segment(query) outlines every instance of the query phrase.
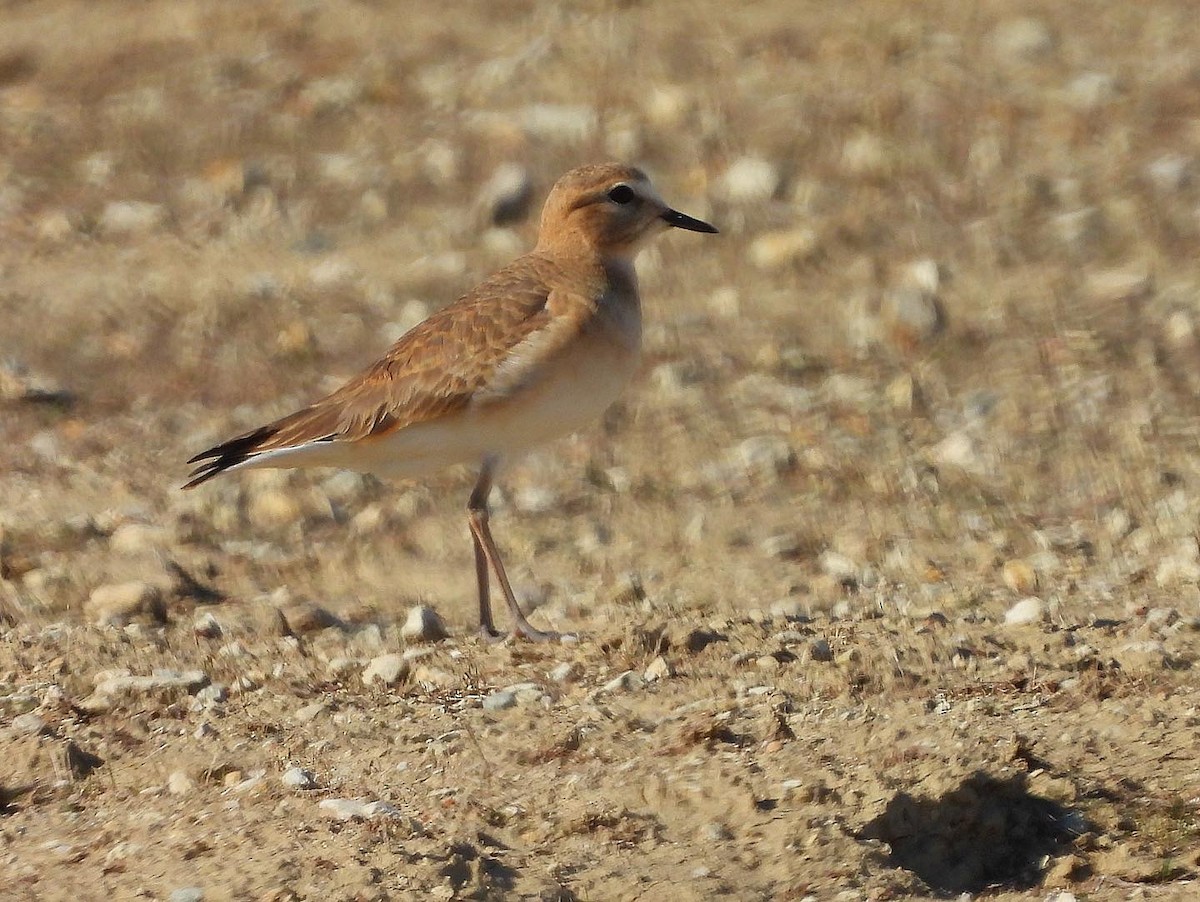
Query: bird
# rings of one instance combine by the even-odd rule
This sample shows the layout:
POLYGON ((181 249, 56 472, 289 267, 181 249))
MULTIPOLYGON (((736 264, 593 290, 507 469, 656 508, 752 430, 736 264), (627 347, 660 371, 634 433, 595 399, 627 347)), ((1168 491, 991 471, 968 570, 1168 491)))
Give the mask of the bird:
POLYGON ((487 640, 502 640, 491 611, 491 574, 495 577, 508 608, 513 636, 536 642, 560 638, 529 623, 515 597, 489 525, 489 497, 501 463, 549 440, 580 430, 601 415, 619 395, 638 367, 642 333, 642 311, 634 259, 650 240, 672 228, 716 235, 718 228, 666 205, 643 170, 623 163, 601 163, 572 168, 554 184, 545 201, 533 250, 504 266, 458 300, 439 309, 400 337, 378 360, 330 394, 290 414, 211 447, 187 461, 196 465, 183 489, 192 489, 221 474, 255 468, 335 467, 405 480, 425 477, 454 464, 477 465, 479 473, 467 505, 478 592, 479 634, 487 640))

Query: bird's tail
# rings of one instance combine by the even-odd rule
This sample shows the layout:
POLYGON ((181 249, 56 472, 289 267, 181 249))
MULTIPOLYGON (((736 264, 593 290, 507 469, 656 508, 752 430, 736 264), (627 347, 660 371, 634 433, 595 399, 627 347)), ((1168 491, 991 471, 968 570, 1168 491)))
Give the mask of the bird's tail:
POLYGON ((271 424, 243 434, 217 445, 191 458, 189 464, 199 464, 189 475, 189 481, 181 487, 186 490, 193 488, 220 474, 250 460, 262 451, 279 430, 278 424, 271 424))

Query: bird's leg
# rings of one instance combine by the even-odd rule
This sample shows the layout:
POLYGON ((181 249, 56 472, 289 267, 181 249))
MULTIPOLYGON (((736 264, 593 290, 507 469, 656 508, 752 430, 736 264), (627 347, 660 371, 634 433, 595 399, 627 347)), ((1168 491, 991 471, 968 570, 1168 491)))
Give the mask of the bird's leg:
POLYGON ((475 524, 476 516, 481 513, 486 523, 487 515, 487 502, 492 482, 492 466, 486 461, 469 500, 468 511, 474 549, 475 567, 478 587, 480 635, 487 640, 497 640, 503 637, 495 628, 490 603, 490 586, 488 557, 480 538, 479 532, 475 524))
POLYGON ((557 634, 538 630, 527 621, 516 600, 490 530, 488 504, 496 462, 495 458, 488 458, 485 462, 468 504, 469 523, 474 542, 480 605, 480 631, 485 638, 494 639, 500 635, 495 629, 491 614, 488 572, 488 564, 495 573, 505 598, 513 623, 513 633, 533 641, 550 641, 558 638, 557 634))

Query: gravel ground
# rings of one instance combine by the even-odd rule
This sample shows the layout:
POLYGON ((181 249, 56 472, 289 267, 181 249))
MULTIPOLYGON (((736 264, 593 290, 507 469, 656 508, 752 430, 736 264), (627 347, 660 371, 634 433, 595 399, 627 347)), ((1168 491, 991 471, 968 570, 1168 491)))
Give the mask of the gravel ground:
POLYGON ((0 858, 0 899, 836 899, 1190 900, 1200 884, 1200 458, 1200 281, 1195 252, 1200 233, 1200 24, 1190 2, 1055 4, 920 2, 556 4, 469 1, 440 16, 420 4, 150 2, 134 4, 5 3, 0 38, 0 858), (531 244, 540 200, 561 171, 608 157, 642 164, 674 205, 721 227, 721 238, 666 237, 640 261, 648 331, 643 372, 601 424, 512 465, 498 488, 494 527, 533 623, 571 634, 562 644, 485 644, 472 637, 475 571, 463 508, 475 474, 456 469, 418 486, 332 472, 240 474, 182 494, 190 454, 313 398, 379 355, 393 338, 531 244))

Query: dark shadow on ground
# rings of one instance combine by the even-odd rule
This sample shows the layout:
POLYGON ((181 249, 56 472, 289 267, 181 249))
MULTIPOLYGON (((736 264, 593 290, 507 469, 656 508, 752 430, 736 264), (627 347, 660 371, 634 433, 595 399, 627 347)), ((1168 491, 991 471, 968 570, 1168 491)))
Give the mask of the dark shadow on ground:
POLYGON ((879 839, 891 847, 890 864, 913 872, 933 891, 946 894, 975 893, 990 888, 1028 889, 1041 883, 1044 858, 1068 852, 1074 838, 1088 828, 1078 814, 1054 801, 1029 794, 1024 773, 1001 780, 985 773, 976 773, 939 798, 917 798, 902 792, 895 796, 882 814, 864 826, 858 838, 879 839))

